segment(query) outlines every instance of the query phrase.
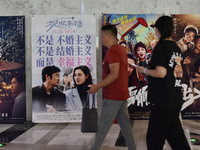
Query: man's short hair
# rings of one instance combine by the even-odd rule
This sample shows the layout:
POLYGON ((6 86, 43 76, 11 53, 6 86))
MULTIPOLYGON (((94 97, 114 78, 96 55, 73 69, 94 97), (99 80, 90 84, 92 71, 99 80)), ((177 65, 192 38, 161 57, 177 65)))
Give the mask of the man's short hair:
POLYGON ((172 36, 173 28, 174 28, 173 24, 173 20, 172 17, 163 15, 164 16, 159 17, 156 21, 154 27, 155 27, 159 30, 161 35, 161 39, 170 38, 168 37, 172 36))
POLYGON ((61 70, 57 67, 53 65, 54 66, 45 66, 47 67, 43 68, 42 73, 42 81, 45 82, 46 80, 46 75, 47 75, 51 76, 49 77, 52 78, 52 74, 57 73, 55 72, 60 72, 61 70))
POLYGON ((25 84, 25 73, 23 72, 19 72, 11 75, 11 81, 14 77, 20 85, 22 83, 25 84))
POLYGON ((110 24, 103 26, 101 29, 101 31, 110 31, 113 36, 117 38, 117 29, 115 25, 111 25, 110 24))

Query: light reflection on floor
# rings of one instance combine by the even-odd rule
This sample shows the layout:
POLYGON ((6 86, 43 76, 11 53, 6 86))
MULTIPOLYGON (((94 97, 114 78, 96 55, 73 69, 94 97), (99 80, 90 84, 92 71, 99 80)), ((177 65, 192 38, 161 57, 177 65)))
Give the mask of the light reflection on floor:
MULTIPOLYGON (((95 135, 94 133, 80 133, 80 124, 77 123, 71 124, 64 123, 60 124, 29 124, 28 125, 24 124, 8 125, 0 125, 0 142, 8 144, 5 146, 0 148, 2 150, 62 150, 88 150, 93 142, 95 135)), ((148 122, 147 120, 134 120, 133 131, 135 141, 137 145, 137 150, 146 150, 146 133, 148 122)), ((184 129, 189 129, 191 138, 197 140, 192 142, 193 150, 200 150, 199 142, 200 144, 200 123, 197 121, 188 120, 184 120, 183 125, 184 129)), ((114 124, 110 130, 105 140, 103 145, 102 150, 127 150, 127 147, 123 147, 115 146, 116 140, 118 136, 120 128, 117 124, 114 124)))

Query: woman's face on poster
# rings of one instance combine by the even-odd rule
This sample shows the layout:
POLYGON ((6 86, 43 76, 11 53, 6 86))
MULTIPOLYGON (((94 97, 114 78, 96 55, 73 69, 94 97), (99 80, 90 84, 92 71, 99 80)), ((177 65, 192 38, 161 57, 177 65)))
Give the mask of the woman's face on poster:
POLYGON ((88 77, 88 75, 87 77, 81 69, 78 69, 75 71, 74 78, 77 85, 81 85, 81 84, 85 83, 85 82, 88 77))
POLYGON ((188 43, 193 41, 195 36, 195 33, 193 31, 189 31, 185 33, 185 41, 188 42, 188 43))
POLYGON ((137 50, 137 54, 140 59, 140 60, 144 60, 146 55, 146 51, 145 48, 141 47, 138 47, 137 50))

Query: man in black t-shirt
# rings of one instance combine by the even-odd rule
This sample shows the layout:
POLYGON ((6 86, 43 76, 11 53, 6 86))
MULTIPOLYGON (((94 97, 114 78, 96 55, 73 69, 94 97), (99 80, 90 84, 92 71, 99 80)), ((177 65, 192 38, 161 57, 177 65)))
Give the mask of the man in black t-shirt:
POLYGON ((182 65, 183 57, 181 51, 178 47, 176 43, 171 39, 173 28, 173 21, 171 17, 167 16, 162 16, 156 21, 155 26, 155 30, 156 34, 159 39, 158 43, 154 49, 151 61, 148 69, 141 66, 136 67, 138 71, 143 73, 149 76, 148 101, 150 101, 153 105, 151 112, 147 134, 147 150, 162 150, 166 139, 168 141, 173 150, 190 150, 190 147, 184 133, 179 117, 180 112, 182 105, 181 79, 183 76, 183 72, 182 65))

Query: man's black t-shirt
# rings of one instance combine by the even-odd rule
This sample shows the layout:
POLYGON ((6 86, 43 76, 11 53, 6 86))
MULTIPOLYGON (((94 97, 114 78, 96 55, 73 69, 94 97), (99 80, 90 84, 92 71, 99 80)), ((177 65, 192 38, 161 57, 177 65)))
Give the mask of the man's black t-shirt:
POLYGON ((167 69, 167 75, 163 78, 156 78, 149 76, 148 101, 149 101, 155 105, 161 107, 170 108, 174 108, 181 107, 182 103, 181 79, 181 78, 183 74, 182 65, 183 57, 180 49, 176 44, 175 42, 168 40, 162 40, 160 41, 159 41, 155 48, 153 52, 151 61, 149 65, 150 69, 155 69, 156 66, 161 66, 167 69))

